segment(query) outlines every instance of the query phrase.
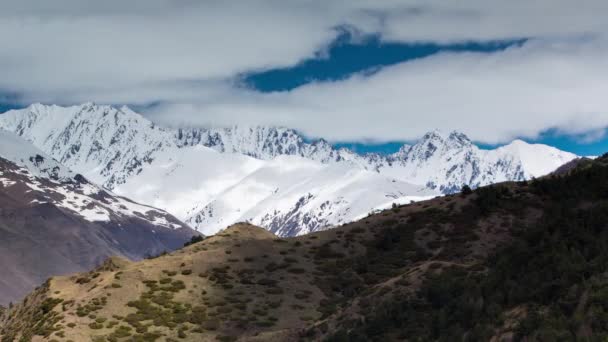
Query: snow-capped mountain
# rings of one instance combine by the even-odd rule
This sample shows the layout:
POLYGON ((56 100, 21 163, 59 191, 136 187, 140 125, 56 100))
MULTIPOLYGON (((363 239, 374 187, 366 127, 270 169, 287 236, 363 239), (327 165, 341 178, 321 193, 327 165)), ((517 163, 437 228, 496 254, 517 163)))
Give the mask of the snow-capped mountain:
POLYGON ((167 212, 136 203, 130 200, 116 195, 90 182, 82 175, 74 173, 26 141, 0 128, 0 259, 3 275, 0 279, 0 304, 4 305, 21 297, 50 276, 86 270, 101 263, 105 258, 116 255, 136 260, 180 247, 193 236, 196 232, 167 212))
POLYGON ((114 195, 110 192, 95 185, 79 174, 75 174, 52 158, 17 136, 4 130, 0 130, 0 158, 3 162, 3 167, 0 171, 0 184, 4 190, 10 191, 13 186, 27 190, 18 198, 22 201, 38 204, 49 203, 54 205, 63 210, 67 210, 89 222, 109 222, 113 220, 130 219, 145 220, 148 224, 169 229, 184 229, 189 228, 167 212, 151 207, 136 203, 126 198, 114 195))
POLYGON ((474 186, 509 180, 521 180, 546 174, 577 156, 543 145, 533 145, 520 141, 492 150, 481 150, 462 133, 430 132, 414 145, 406 145, 392 155, 359 154, 347 149, 337 149, 324 140, 308 142, 293 129, 269 127, 190 128, 174 129, 160 127, 126 107, 117 108, 89 103, 79 106, 67 107, 36 105, 0 115, 0 127, 20 135, 62 163, 118 194, 127 195, 137 201, 164 209, 206 232, 212 232, 237 220, 248 220, 284 235, 295 235, 351 220, 387 203, 394 197, 409 201, 408 196, 423 197, 458 191, 465 183, 474 186), (333 191, 318 190, 334 184, 344 184, 333 191))
POLYGON ((367 166, 366 159, 347 149, 336 149, 326 141, 321 139, 310 143, 306 142, 303 137, 294 130, 280 127, 248 127, 234 126, 226 128, 192 129, 177 129, 176 134, 178 145, 185 146, 203 145, 223 153, 238 153, 264 160, 270 160, 278 156, 285 155, 298 156, 324 163, 350 161, 361 162, 367 166))
POLYGON ((456 132, 445 134, 438 131, 433 131, 424 135, 422 139, 412 146, 405 145, 396 153, 385 158, 384 162, 377 166, 377 171, 381 174, 410 182, 414 184, 424 184, 427 188, 437 190, 445 194, 459 191, 464 184, 474 187, 505 181, 518 181, 546 175, 565 163, 577 158, 576 155, 542 144, 530 144, 520 140, 516 140, 507 145, 491 150, 484 150, 474 145, 466 135, 456 132))
POLYGON ((73 107, 47 106, 36 104, 24 110, 10 111, 0 116, 0 128, 13 132, 29 141, 67 167, 83 174, 93 181, 110 189, 123 182, 130 176, 138 173, 146 162, 151 161, 151 155, 170 146, 175 146, 171 133, 154 126, 154 124, 125 107, 119 109, 108 106, 98 106, 90 103, 81 106, 73 107))
POLYGON ((576 158, 576 155, 543 144, 531 144, 518 140, 493 150, 483 150, 478 147, 464 134, 457 132, 445 134, 439 131, 433 131, 426 134, 414 145, 404 145, 395 154, 383 155, 370 153, 361 155, 345 148, 337 149, 322 139, 309 144, 293 130, 282 128, 257 127, 253 128, 239 127, 232 127, 223 129, 181 129, 177 131, 178 145, 204 145, 221 152, 239 153, 265 160, 271 160, 281 155, 293 155, 317 161, 325 164, 342 163, 379 173, 386 176, 414 184, 422 185, 445 194, 456 192, 465 184, 475 187, 503 181, 529 179, 547 174, 564 164, 576 158))
POLYGON ((24 110, 11 111, 0 116, 0 127, 14 132, 31 141, 61 162, 118 194, 128 196, 134 200, 167 210, 208 235, 237 221, 252 220, 281 234, 296 235, 346 222, 393 201, 409 201, 409 196, 428 197, 437 193, 402 181, 394 180, 347 163, 338 163, 338 158, 324 159, 326 163, 318 162, 321 149, 330 156, 335 152, 328 143, 307 144, 291 130, 258 128, 216 130, 216 135, 225 134, 211 145, 211 140, 199 140, 200 134, 158 127, 129 109, 86 104, 78 107, 67 107, 34 105, 24 110), (225 203, 230 194, 240 194, 230 205, 225 203), (307 152, 308 160, 298 156, 298 147, 307 152), (274 157, 292 155, 293 160, 278 159, 274 157), (326 185, 343 184, 327 188, 332 190, 323 190, 326 185), (302 204, 303 198, 307 199, 307 205, 302 204))
POLYGON ((375 209, 388 208, 393 203, 402 203, 434 197, 436 194, 432 191, 397 180, 391 180, 376 173, 342 164, 324 164, 297 156, 278 156, 217 196, 186 221, 193 226, 201 227, 203 233, 215 232, 230 223, 246 221, 265 227, 279 236, 289 236, 303 234, 352 221, 375 209))

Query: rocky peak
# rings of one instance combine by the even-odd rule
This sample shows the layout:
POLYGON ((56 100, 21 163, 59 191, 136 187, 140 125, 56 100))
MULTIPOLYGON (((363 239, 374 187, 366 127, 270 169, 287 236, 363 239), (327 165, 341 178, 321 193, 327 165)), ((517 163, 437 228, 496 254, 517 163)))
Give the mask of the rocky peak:
POLYGON ((463 149, 471 148, 472 144, 468 137, 462 133, 456 132, 452 132, 447 135, 438 130, 434 130, 425 134, 417 143, 409 148, 405 147, 398 153, 403 160, 410 160, 427 161, 438 155, 443 155, 447 153, 454 153, 463 149))
POLYGON ((472 145, 472 141, 463 133, 457 131, 452 131, 449 135, 448 137, 448 141, 455 143, 461 146, 468 146, 472 145))
POLYGON ((119 109, 109 106, 87 103, 80 106, 64 107, 35 104, 23 110, 11 111, 0 116, 0 127, 22 136, 60 162, 111 189, 140 172, 145 166, 161 154, 170 159, 178 149, 191 146, 202 145, 223 153, 241 154, 263 160, 269 160, 285 155, 302 157, 326 164, 342 163, 382 174, 411 183, 424 185, 447 193, 460 188, 464 183, 473 186, 486 184, 497 181, 516 180, 531 176, 538 176, 552 171, 553 165, 568 161, 577 156, 551 148, 533 145, 520 141, 492 150, 481 150, 463 133, 455 131, 445 133, 439 130, 429 131, 414 145, 404 145, 393 155, 371 154, 360 154, 344 148, 338 149, 324 139, 309 142, 295 130, 281 127, 253 126, 235 126, 220 128, 199 128, 187 127, 176 129, 155 127, 149 120, 125 107, 119 109), (537 162, 540 155, 543 161, 537 162))

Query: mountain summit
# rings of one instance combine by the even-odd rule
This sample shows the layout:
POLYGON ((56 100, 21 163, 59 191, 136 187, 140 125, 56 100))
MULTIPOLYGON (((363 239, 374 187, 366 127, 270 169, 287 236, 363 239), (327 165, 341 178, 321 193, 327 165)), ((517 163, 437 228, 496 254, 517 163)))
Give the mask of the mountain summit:
POLYGON ((359 154, 344 148, 335 148, 324 140, 308 142, 294 130, 277 127, 180 128, 174 129, 160 127, 126 107, 119 108, 88 104, 70 107, 35 105, 0 115, 0 128, 16 133, 73 170, 119 194, 127 195, 137 201, 164 209, 209 234, 235 222, 248 221, 284 235, 296 235, 347 222, 379 208, 431 196, 456 192, 465 184, 475 187, 498 182, 539 177, 576 158, 573 154, 544 145, 529 144, 519 141, 491 150, 479 149, 464 133, 432 131, 426 134, 415 145, 404 145, 398 152, 389 155, 359 154))

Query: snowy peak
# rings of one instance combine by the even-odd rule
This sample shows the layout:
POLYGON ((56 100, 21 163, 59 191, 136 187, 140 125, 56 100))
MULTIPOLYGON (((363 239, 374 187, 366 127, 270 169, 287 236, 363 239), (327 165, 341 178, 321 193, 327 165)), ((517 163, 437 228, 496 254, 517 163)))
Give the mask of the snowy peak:
POLYGON ((555 170, 561 166, 579 157, 574 154, 565 152, 553 147, 541 144, 530 144, 524 141, 517 139, 507 145, 498 148, 494 150, 496 154, 505 158, 513 157, 521 164, 523 170, 525 170, 525 178, 538 177, 545 175, 555 170))
POLYGON ((481 150, 463 133, 454 131, 447 134, 437 130, 427 133, 413 146, 405 145, 396 153, 390 156, 387 164, 380 165, 378 172, 416 184, 421 184, 444 193, 450 193, 458 191, 465 184, 475 187, 503 181, 517 181, 540 176, 549 173, 570 160, 577 158, 576 155, 541 144, 530 144, 520 140, 516 140, 509 144, 493 150, 481 150))
POLYGON ((351 167, 346 164, 323 164, 296 156, 279 156, 216 196, 212 201, 188 218, 186 222, 201 228, 204 234, 213 234, 232 222, 249 222, 263 226, 279 236, 291 236, 309 233, 352 221, 378 208, 388 208, 393 203, 408 203, 412 200, 418 200, 434 197, 437 193, 404 182, 388 179, 376 173, 351 167))
POLYGON ((54 157, 61 163, 73 169, 82 170, 95 170, 95 172, 87 172, 86 176, 110 189, 123 182, 131 175, 140 171, 142 164, 148 161, 153 151, 157 151, 174 144, 170 133, 156 127, 148 120, 130 110, 120 109, 109 106, 99 106, 92 103, 88 103, 80 106, 66 107, 33 105, 25 109, 10 111, 0 116, 0 127, 13 132, 24 138, 54 157))
MULTIPOLYGON (((453 153, 465 149, 470 149, 473 145, 470 139, 465 134, 455 131, 446 134, 438 130, 434 130, 425 134, 417 143, 410 148, 408 148, 409 156, 412 157, 416 157, 416 159, 427 160, 438 154, 453 153)), ((404 145, 407 147, 410 145, 404 145)))
POLYGON ((234 127, 215 129, 178 129, 176 136, 178 145, 183 146, 203 145, 214 149, 220 152, 235 153, 243 154, 260 159, 271 159, 279 155, 300 155, 304 142, 303 138, 294 131, 289 129, 283 128, 266 127, 256 126, 251 127, 243 126, 232 126, 234 127))
POLYGON ((463 133, 455 131, 451 132, 447 140, 461 146, 468 146, 472 145, 472 141, 463 133))
POLYGON ((498 182, 522 180, 547 174, 577 156, 545 145, 533 145, 518 140, 494 150, 481 150, 462 132, 430 131, 414 144, 404 145, 394 154, 359 154, 345 148, 336 148, 323 139, 309 141, 290 128, 255 126, 236 126, 224 128, 199 128, 185 127, 178 129, 160 127, 126 107, 118 108, 88 103, 71 107, 48 106, 37 104, 21 110, 14 110, 0 115, 0 128, 13 132, 32 143, 57 161, 105 188, 147 204, 167 210, 203 230, 212 230, 240 220, 250 220, 281 234, 297 234, 344 222, 386 204, 387 197, 427 196, 457 192, 465 184, 475 187, 498 182), (319 190, 335 184, 345 184, 331 193, 319 190), (401 189, 396 196, 389 189, 401 189), (246 198, 247 208, 240 204, 246 198), (277 209, 282 203, 289 206, 277 209))

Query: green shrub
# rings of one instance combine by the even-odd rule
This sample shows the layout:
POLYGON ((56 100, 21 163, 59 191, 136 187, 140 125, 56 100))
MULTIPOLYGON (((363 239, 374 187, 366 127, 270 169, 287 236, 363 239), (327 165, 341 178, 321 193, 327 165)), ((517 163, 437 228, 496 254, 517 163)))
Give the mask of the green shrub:
POLYGON ((202 242, 204 239, 205 238, 201 235, 195 235, 194 237, 193 235, 189 242, 184 243, 184 247, 186 247, 193 244, 200 242, 202 242))
POLYGON ((291 268, 287 270, 289 271, 288 272, 296 274, 301 274, 306 273, 306 270, 301 268, 291 268))
POLYGON ((97 323, 98 322, 93 322, 89 324, 89 328, 97 330, 98 329, 102 329, 104 327, 103 324, 97 323))

